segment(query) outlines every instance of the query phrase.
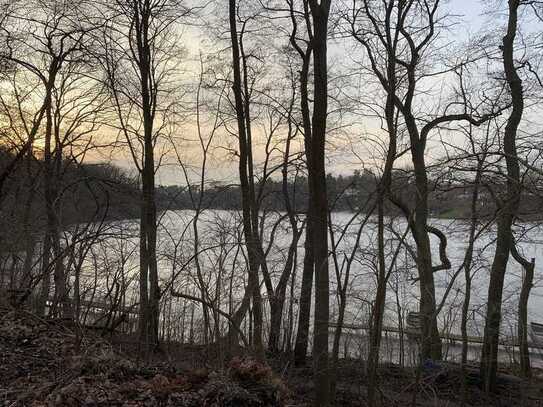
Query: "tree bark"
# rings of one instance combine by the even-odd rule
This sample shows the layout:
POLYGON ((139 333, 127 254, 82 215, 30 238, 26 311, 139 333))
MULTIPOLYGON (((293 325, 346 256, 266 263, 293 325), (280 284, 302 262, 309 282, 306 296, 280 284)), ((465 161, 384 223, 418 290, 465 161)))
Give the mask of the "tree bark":
POLYGON ((523 268, 524 272, 518 307, 518 336, 520 359, 520 375, 526 378, 531 378, 532 374, 530 360, 530 356, 528 342, 528 304, 530 292, 533 286, 535 263, 535 258, 532 258, 530 262, 522 256, 518 251, 515 243, 513 241, 511 251, 513 257, 523 268))
POLYGON ((294 353, 294 361, 296 366, 304 365, 306 361, 308 347, 311 305, 314 270, 314 259, 312 239, 313 228, 312 223, 313 214, 310 208, 311 204, 309 202, 307 216, 304 249, 304 255, 302 275, 301 288, 299 300, 298 325, 294 353))
POLYGON ((385 107, 385 116, 389 139, 386 159, 382 177, 378 187, 377 205, 378 215, 378 249, 377 253, 378 261, 377 287, 370 328, 370 349, 367 368, 368 380, 367 393, 369 406, 374 406, 376 402, 377 388, 377 371, 379 362, 379 358, 386 294, 387 279, 384 228, 385 204, 386 198, 390 193, 393 166, 396 158, 397 148, 397 134, 396 111, 394 104, 394 96, 396 88, 396 73, 395 60, 391 59, 388 64, 387 69, 387 74, 389 82, 389 90, 385 107))
POLYGON ((307 200, 306 223, 302 277, 299 305, 298 324, 294 353, 294 360, 296 365, 303 365, 306 361, 308 346, 313 281, 315 266, 315 261, 313 243, 314 217, 312 201, 312 184, 310 180, 313 178, 313 171, 311 163, 311 155, 312 126, 309 108, 308 91, 309 61, 312 50, 311 48, 303 54, 303 63, 300 78, 301 107, 304 132, 304 150, 306 158, 308 177, 308 191, 309 195, 307 200))
POLYGON ((314 99, 312 125, 311 154, 310 159, 312 171, 310 179, 311 189, 310 194, 313 211, 312 239, 315 270, 315 304, 313 353, 316 394, 315 405, 320 406, 327 406, 331 405, 330 388, 329 355, 329 294, 328 235, 328 207, 326 183, 325 154, 326 127, 328 108, 327 37, 328 31, 328 20, 330 8, 330 0, 323 0, 319 3, 315 0, 309 2, 314 27, 313 36, 314 99))
POLYGON ((143 161, 140 173, 142 186, 140 232, 140 335, 147 352, 155 350, 159 345, 160 291, 158 283, 158 276, 156 246, 157 236, 157 219, 155 197, 155 171, 154 148, 155 141, 154 128, 154 122, 156 107, 156 94, 158 90, 154 88, 152 50, 153 40, 150 36, 150 27, 153 17, 151 8, 147 2, 134 2, 133 18, 135 41, 135 47, 137 51, 137 66, 139 71, 140 83, 141 105, 143 121, 143 161))
MULTIPOLYGON (((250 208, 255 206, 251 204, 251 186, 248 172, 249 158, 247 125, 249 121, 243 96, 243 81, 241 71, 240 47, 236 22, 237 8, 235 0, 229 0, 229 20, 232 49, 233 83, 233 88, 238 129, 239 153, 239 169, 242 197, 242 207, 243 227, 249 262, 248 289, 251 294, 253 302, 254 326, 255 334, 253 338, 253 344, 256 356, 263 359, 262 330, 262 311, 259 279, 258 272, 259 264, 257 244, 257 231, 253 229, 254 216, 250 208)), ((243 303, 239 310, 246 312, 247 302, 243 303)), ((243 320, 244 313, 238 315, 243 320)))
POLYGON ((498 224, 495 253, 490 273, 490 277, 481 361, 481 374, 484 379, 484 387, 486 392, 493 392, 496 388, 498 347, 500 331, 502 298, 505 273, 511 249, 511 230, 518 208, 520 197, 520 170, 517 153, 516 143, 517 131, 522 118, 524 107, 524 99, 522 81, 517 72, 514 59, 514 44, 517 32, 519 0, 508 0, 508 7, 509 11, 508 18, 507 32, 503 39, 502 51, 505 76, 511 93, 512 103, 512 109, 505 128, 504 139, 504 152, 507 169, 507 184, 505 201, 498 214, 498 224))
POLYGON ((428 359, 440 360, 442 356, 441 341, 437 325, 437 319, 434 274, 428 226, 428 193, 429 195, 427 169, 425 159, 425 136, 420 135, 414 117, 410 113, 404 114, 410 137, 412 162, 414 167, 416 190, 414 217, 411 222, 413 235, 416 245, 416 260, 419 277, 419 285, 420 297, 419 310, 421 317, 421 344, 420 357, 422 361, 428 359))
POLYGON ((467 362, 469 345, 468 340, 468 332, 467 328, 468 320, 468 315, 471 298, 472 276, 471 272, 472 270, 473 257, 476 235, 476 230, 478 219, 478 212, 477 208, 479 197, 479 191, 482 175, 483 168, 486 158, 486 153, 478 159, 477 168, 471 200, 470 211, 471 215, 470 224, 470 228, 468 244, 464 258, 463 265, 465 280, 465 290, 464 299, 462 304, 461 327, 462 344, 461 357, 462 385, 461 383, 462 395, 462 405, 465 405, 467 398, 467 362))

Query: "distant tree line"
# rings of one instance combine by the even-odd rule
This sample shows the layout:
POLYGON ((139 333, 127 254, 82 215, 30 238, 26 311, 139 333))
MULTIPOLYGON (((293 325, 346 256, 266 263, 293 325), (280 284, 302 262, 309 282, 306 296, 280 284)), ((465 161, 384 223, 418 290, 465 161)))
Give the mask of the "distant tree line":
MULTIPOLYGON (((331 211, 342 211, 355 212, 366 205, 376 200, 376 187, 380 179, 379 175, 367 170, 362 172, 355 170, 352 175, 338 175, 328 174, 326 178, 328 199, 331 204, 331 211)), ((429 197, 429 210, 432 217, 458 219, 468 219, 470 215, 470 208, 473 186, 470 180, 436 178, 428 180, 431 186, 429 197)), ((241 193, 239 184, 214 183, 205 187, 202 205, 205 209, 241 210, 241 193)), ((540 209, 543 205, 543 180, 536 171, 526 176, 524 181, 526 186, 522 192, 519 216, 525 221, 540 220, 543 216, 540 209)), ((157 188, 157 201, 160 207, 166 209, 193 209, 187 186, 170 185, 157 188)), ((282 180, 269 179, 262 184, 263 192, 262 210, 285 212, 287 209, 283 201, 277 198, 282 192, 282 180)), ((308 182, 306 177, 301 176, 288 183, 288 192, 292 199, 292 209, 299 214, 307 213, 308 182)), ((498 180, 488 180, 487 189, 480 192, 478 202, 480 217, 488 219, 493 217, 497 208, 491 192, 504 187, 498 180)), ((406 197, 413 196, 416 190, 411 171, 395 171, 392 176, 392 187, 397 195, 406 197)), ((388 202, 385 206, 385 211, 388 215, 395 216, 401 213, 396 206, 388 202)))
MULTIPOLYGON (((97 222, 102 219, 113 220, 135 218, 139 215, 138 204, 139 186, 136 178, 129 175, 126 170, 114 165, 103 163, 78 163, 65 158, 60 164, 62 171, 62 180, 59 184, 58 209, 57 219, 62 230, 68 230, 71 225, 89 222, 97 222)), ((22 245, 27 234, 41 235, 46 227, 45 199, 43 179, 44 161, 33 156, 23 164, 17 167, 6 180, 6 191, 2 196, 2 216, 0 220, 0 241, 4 250, 15 250, 22 245)), ((4 148, 0 148, 0 169, 4 168, 14 157, 4 148)))

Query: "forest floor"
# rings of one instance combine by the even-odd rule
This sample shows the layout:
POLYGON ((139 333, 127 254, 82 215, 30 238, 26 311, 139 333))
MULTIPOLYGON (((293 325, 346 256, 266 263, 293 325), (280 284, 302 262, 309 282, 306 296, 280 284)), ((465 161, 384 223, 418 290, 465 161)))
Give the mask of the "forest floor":
MULTIPOLYGON (((248 358, 235 358, 220 364, 205 359, 210 355, 200 347, 182 347, 172 345, 145 364, 129 355, 138 355, 133 347, 105 340, 96 333, 88 332, 82 335, 62 324, 43 320, 29 313, 0 308, 0 406, 178 406, 182 407, 215 406, 248 407, 311 406, 314 388, 310 366, 296 369, 280 358, 270 358, 268 366, 248 358)), ((435 364, 423 370, 417 386, 415 370, 391 365, 380 367, 380 398, 382 406, 459 406, 461 398, 461 376, 459 367, 451 364, 435 364)), ((506 372, 500 372, 498 393, 490 399, 481 391, 476 369, 472 369, 467 390, 467 406, 543 406, 543 372, 537 371, 532 382, 526 382, 506 372)), ((360 361, 340 360, 335 406, 365 406, 364 367, 360 361)))

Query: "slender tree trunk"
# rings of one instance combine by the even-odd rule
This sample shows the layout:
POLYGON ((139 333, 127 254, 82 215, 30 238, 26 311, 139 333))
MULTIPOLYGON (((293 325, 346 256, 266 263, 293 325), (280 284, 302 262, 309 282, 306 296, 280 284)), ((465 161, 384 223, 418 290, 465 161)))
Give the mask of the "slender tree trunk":
POLYGON ((508 261, 510 248, 509 237, 512 221, 502 216, 498 221, 498 227, 495 253, 491 273, 487 303, 487 313, 485 322, 484 337, 481 359, 481 374, 484 379, 485 390, 489 393, 495 390, 497 371, 497 361, 500 331, 502 298, 505 273, 508 261))
POLYGON ((393 100, 396 86, 395 73, 395 61, 390 61, 388 68, 388 75, 391 86, 388 93, 385 109, 385 115, 389 138, 388 148, 382 178, 378 186, 377 206, 378 214, 378 249, 377 253, 378 261, 377 288, 370 329, 370 350, 367 369, 368 379, 368 384, 367 393, 369 406, 374 406, 376 402, 377 376, 383 321, 385 308, 387 281, 387 272, 385 248, 385 234, 384 216, 386 197, 389 195, 391 186, 393 166, 396 158, 397 142, 397 127, 395 109, 393 100))
POLYGON ((259 266, 266 267, 266 261, 259 235, 259 207, 256 201, 254 178, 254 167, 252 147, 252 131, 250 107, 250 94, 248 74, 247 57, 245 53, 242 34, 239 38, 239 49, 241 53, 241 61, 243 76, 243 117, 245 121, 245 134, 246 138, 245 145, 246 165, 247 167, 245 172, 240 174, 240 178, 247 178, 240 183, 248 188, 246 199, 248 199, 248 205, 250 209, 251 237, 248 241, 251 246, 248 251, 251 258, 252 270, 254 334, 254 343, 257 354, 262 358, 264 350, 263 343, 263 311, 262 298, 260 289, 259 266))
POLYGON ((294 360, 296 365, 303 365, 306 361, 308 346, 310 319, 314 269, 314 259, 312 239, 313 227, 313 216, 310 203, 309 202, 306 225, 306 234, 304 248, 305 253, 302 274, 301 288, 299 300, 298 325, 294 353, 294 360))
POLYGON ((149 340, 148 335, 149 306, 148 285, 148 271, 147 238, 145 217, 146 209, 142 198, 140 213, 139 249, 139 316, 138 321, 139 325, 138 329, 140 337, 140 341, 146 351, 149 340))
POLYGON ((384 231, 384 195, 380 193, 378 205, 378 265, 377 286, 374 306, 371 318, 370 333, 370 339, 367 372, 368 376, 367 387, 368 405, 372 407, 376 405, 377 385, 377 371, 379 363, 379 359, 383 320, 385 307, 386 293, 386 273, 385 254, 384 231))
POLYGON ((49 297, 50 288, 51 282, 50 262, 51 256, 50 249, 51 251, 50 235, 46 229, 41 246, 41 267, 40 271, 41 283, 40 292, 37 301, 36 308, 37 314, 44 317, 47 316, 47 304, 49 297))
POLYGON ((36 181, 32 169, 33 154, 28 153, 26 159, 26 168, 27 172, 26 181, 28 185, 28 195, 25 201, 24 209, 23 226, 26 235, 25 246, 25 254, 22 272, 22 279, 20 288, 28 291, 28 295, 30 295, 32 288, 31 284, 34 277, 32 273, 33 266, 35 259, 36 244, 37 244, 33 227, 32 226, 33 218, 32 209, 35 198, 36 186, 36 181))
POLYGON ((462 341, 461 360, 462 381, 461 385, 462 399, 462 406, 465 406, 467 401, 467 361, 469 348, 467 327, 468 315, 471 297, 471 288, 472 280, 470 274, 469 276, 470 270, 465 264, 465 295, 462 307, 461 330, 462 341))
MULTIPOLYGON (((288 176, 288 171, 290 155, 290 147, 293 134, 291 115, 294 103, 295 92, 293 91, 291 102, 289 106, 288 121, 289 128, 282 165, 282 192, 285 208, 292 231, 292 236, 289 244, 286 261, 275 289, 270 292, 270 332, 268 346, 268 350, 273 353, 279 353, 280 349, 281 327, 286 296, 286 292, 291 274, 294 273, 298 243, 301 234, 294 211, 292 207, 289 191, 288 176)), ((290 333, 282 337, 289 340, 290 333)), ((289 325, 291 322, 291 314, 289 314, 289 325)), ((286 326, 285 331, 290 330, 286 326)))
POLYGON ((193 233, 194 245, 193 249, 194 261, 196 268, 198 283, 200 290, 200 296, 202 300, 202 308, 204 324, 204 344, 208 345, 209 340, 208 335, 210 323, 209 310, 206 304, 209 300, 207 297, 207 291, 205 282, 203 278, 199 256, 199 231, 198 224, 200 212, 200 208, 196 208, 196 213, 193 220, 193 233))
POLYGON ((154 127, 154 121, 156 109, 156 92, 154 78, 152 54, 153 40, 149 36, 153 10, 151 10, 146 2, 134 2, 133 21, 135 38, 131 38, 133 48, 137 51, 137 64, 140 79, 139 88, 141 99, 141 108, 143 131, 143 161, 140 173, 142 186, 140 225, 140 335, 145 347, 146 352, 156 350, 159 344, 160 303, 160 292, 158 280, 158 272, 156 246, 157 242, 157 215, 155 197, 155 172, 154 147, 155 142, 154 127))
POLYGON ((512 243, 512 254, 516 261, 522 265, 524 272, 518 307, 518 336, 520 359, 520 372, 523 377, 527 378, 531 378, 532 374, 531 370, 530 357, 528 342, 528 304, 530 292, 533 285, 535 262, 535 258, 532 258, 531 261, 527 261, 517 250, 515 243, 512 243))
POLYGON ((470 230, 469 234, 468 247, 465 254, 463 264, 465 280, 465 291, 464 300, 462 305, 461 328, 462 344, 461 359, 462 381, 461 387, 462 395, 462 405, 465 405, 467 400, 467 360, 469 347, 467 326, 469 309, 470 305, 471 297, 472 277, 471 273, 473 260, 473 254, 475 243, 475 239, 478 216, 477 206, 479 198, 479 191, 483 167, 486 157, 484 154, 483 158, 478 160, 477 170, 471 202, 471 206, 470 210, 471 214, 470 230))
POLYGON ((416 188, 417 187, 415 213, 413 224, 413 233, 417 250, 417 267, 419 274, 420 308, 421 322, 421 347, 420 354, 421 360, 431 359, 440 360, 442 356, 441 341, 437 324, 437 319, 434 276, 430 240, 428 230, 428 181, 425 161, 423 143, 412 136, 412 161, 414 165, 416 188))
MULTIPOLYGON (((254 348, 258 357, 263 359, 262 330, 262 314, 260 288, 258 273, 259 266, 256 233, 253 229, 253 216, 251 212, 251 191, 248 170, 249 158, 246 113, 242 89, 243 85, 241 71, 241 60, 236 18, 237 9, 235 0, 229 0, 229 19, 232 48, 233 86, 238 129, 239 149, 239 168, 242 196, 242 211, 244 235, 249 261, 248 291, 252 294, 255 322, 254 348)), ((243 318, 249 304, 246 299, 240 308, 236 319, 243 318)))
POLYGON ((330 388, 331 398, 334 399, 336 394, 337 377, 339 358, 339 354, 340 342, 343 331, 343 327, 345 316, 345 312, 347 300, 346 293, 346 289, 339 294, 340 300, 337 322, 333 340, 332 348, 331 367, 331 379, 330 388))
POLYGON ((399 340, 399 364, 401 368, 405 367, 405 352, 404 331, 402 305, 401 306, 398 290, 399 292, 399 284, 397 283, 395 288, 395 299, 397 315, 399 334, 398 332, 399 340))
POLYGON ((55 303, 58 304, 58 315, 62 317, 73 317, 73 308, 70 300, 68 296, 68 284, 64 260, 65 256, 62 249, 60 239, 61 227, 61 202, 59 194, 62 180, 63 148, 60 136, 60 129, 58 124, 53 119, 53 133, 55 146, 54 153, 54 159, 52 163, 52 174, 53 178, 52 191, 52 196, 53 200, 52 205, 53 239, 53 251, 55 258, 54 276, 55 286, 55 303))
POLYGON ((291 277, 289 295, 288 326, 287 331, 285 336, 286 352, 290 355, 293 350, 292 343, 292 339, 294 327, 294 301, 295 283, 297 276, 297 254, 295 253, 294 265, 293 270, 291 277))
POLYGON ((270 330, 268 344, 268 349, 270 353, 276 354, 280 352, 279 345, 281 334, 281 326, 283 313, 284 301, 284 294, 276 293, 270 300, 270 330))
POLYGON ((147 144, 147 161, 146 170, 147 188, 146 199, 147 214, 146 218, 147 244, 149 287, 149 319, 150 345, 155 349, 159 343, 160 300, 160 293, 158 279, 158 270, 156 249, 157 241, 157 220, 155 198, 155 182, 154 177, 155 171, 153 151, 152 135, 147 144))
POLYGON ((500 331, 502 298, 504 279, 512 243, 511 241, 512 235, 511 230, 519 204, 521 190, 520 185, 520 170, 517 153, 516 142, 517 131, 522 118, 524 107, 524 99, 522 83, 515 66, 514 55, 514 44, 517 31, 519 0, 508 0, 509 10, 507 32, 503 39, 502 51, 505 76, 510 89, 512 101, 512 109, 506 125, 503 142, 507 171, 507 180, 506 199, 498 214, 498 226, 495 253, 491 269, 483 343, 481 359, 481 374, 484 379, 484 387, 486 392, 493 392, 496 387, 498 348, 500 331))
POLYGON ((65 305, 66 297, 66 288, 63 273, 63 260, 61 254, 59 230, 58 231, 57 205, 56 201, 58 193, 58 184, 59 180, 55 170, 55 160, 58 160, 58 145, 53 148, 53 113, 52 98, 50 95, 46 107, 46 121, 44 147, 44 190, 46 209, 46 228, 50 243, 49 250, 52 249, 52 253, 54 289, 54 297, 51 306, 51 315, 55 317, 62 317, 62 311, 65 305))
POLYGON ((149 123, 145 124, 145 140, 144 165, 142 171, 142 202, 140 226, 140 319, 140 334, 148 351, 156 349, 159 342, 159 333, 160 309, 159 305, 160 297, 158 282, 158 275, 156 251, 156 236, 157 232, 154 175, 155 171, 154 164, 152 124, 148 116, 149 123))
MULTIPOLYGON (((315 260, 313 243, 314 217, 312 201, 312 184, 313 174, 311 153, 312 145, 312 126, 309 103, 309 90, 308 86, 310 64, 313 48, 311 40, 304 51, 299 45, 296 38, 297 28, 297 21, 292 6, 295 2, 291 2, 291 19, 293 28, 290 39, 291 45, 299 54, 302 60, 299 83, 300 87, 300 104, 304 136, 304 149, 308 178, 307 188, 308 192, 306 207, 306 224, 304 248, 304 255, 301 286, 299 301, 298 321, 294 352, 294 363, 298 366, 306 364, 310 324, 311 304, 315 266, 315 260)), ((312 35, 308 3, 304 0, 303 5, 307 31, 312 35)))
POLYGON ((319 5, 316 0, 311 0, 310 5, 314 28, 313 42, 314 68, 314 95, 311 148, 311 160, 312 175, 310 181, 312 188, 310 192, 311 204, 314 208, 313 217, 312 241, 314 253, 315 273, 315 301, 313 355, 315 376, 316 396, 315 405, 320 406, 327 406, 331 405, 330 388, 329 352, 329 295, 328 232, 328 207, 326 183, 325 154, 326 127, 328 108, 327 36, 328 32, 328 19, 330 7, 330 0, 322 0, 319 5))
POLYGON ((270 326, 269 347, 269 351, 273 353, 277 353, 280 351, 279 342, 281 335, 281 330, 282 320, 289 278, 294 267, 295 253, 301 232, 293 229, 293 240, 290 245, 285 266, 283 270, 278 284, 273 295, 270 299, 270 326))
POLYGON ((154 176, 155 172, 153 148, 152 123, 151 114, 144 114, 144 139, 144 165, 141 173, 142 181, 142 197, 140 221, 140 336, 147 350, 154 350, 159 344, 159 318, 160 310, 159 305, 160 295, 158 283, 158 275, 156 251, 156 236, 157 231, 154 176))

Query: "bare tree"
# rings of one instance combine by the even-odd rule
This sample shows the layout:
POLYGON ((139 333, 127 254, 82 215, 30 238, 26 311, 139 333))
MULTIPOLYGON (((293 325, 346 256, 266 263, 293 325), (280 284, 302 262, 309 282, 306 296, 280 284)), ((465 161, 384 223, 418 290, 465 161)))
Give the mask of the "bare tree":
POLYGON ((304 136, 304 147, 307 166, 309 195, 307 217, 305 253, 298 330, 295 351, 295 359, 297 363, 304 363, 306 354, 309 329, 310 304, 313 273, 315 277, 315 301, 313 353, 316 384, 316 405, 328 406, 331 402, 328 346, 329 328, 329 300, 328 199, 326 185, 325 151, 327 127, 328 103, 328 27, 331 4, 329 0, 318 1, 302 0, 300 5, 301 11, 295 1, 287 1, 287 10, 291 23, 289 42, 301 59, 300 84, 300 106, 304 136), (309 97, 311 58, 313 59, 313 102, 311 106, 309 97))
POLYGON ((119 0, 105 6, 112 10, 114 17, 104 34, 104 54, 102 58, 113 104, 118 116, 118 130, 124 139, 141 179, 140 250, 140 341, 150 351, 158 346, 160 301, 159 276, 157 262, 157 215, 155 185, 155 173, 160 162, 154 154, 160 139, 169 128, 169 116, 172 112, 175 104, 170 97, 174 90, 172 77, 174 68, 179 65, 174 57, 179 53, 178 36, 174 28, 179 19, 190 12, 183 1, 151 0, 124 1, 119 0))
MULTIPOLYGON (((424 119, 418 117, 416 110, 417 96, 421 86, 421 79, 428 76, 435 76, 433 71, 425 71, 422 64, 437 39, 444 18, 439 13, 440 0, 427 2, 409 1, 388 1, 381 4, 368 0, 354 1, 345 16, 350 34, 363 46, 368 56, 370 68, 402 117, 401 124, 408 135, 416 189, 413 208, 396 194, 389 194, 389 198, 399 207, 408 220, 416 246, 416 260, 419 276, 420 302, 420 311, 422 318, 422 336, 421 359, 441 359, 441 342, 438 329, 434 273, 451 267, 446 255, 446 236, 428 223, 429 211, 428 205, 429 185, 426 154, 429 134, 433 131, 449 123, 461 121, 468 121, 477 127, 500 112, 493 112, 477 115, 472 113, 463 101, 453 101, 446 106, 444 112, 440 112, 424 119), (429 235, 434 235, 440 239, 440 256, 441 264, 433 265, 429 235), (457 106, 459 112, 450 112, 457 106)), ((448 67, 444 72, 452 72, 454 68, 448 67)))
POLYGON ((481 357, 481 373, 484 378, 484 384, 487 392, 494 391, 496 385, 498 347, 500 331, 502 297, 505 273, 512 246, 512 234, 511 229, 516 216, 520 200, 521 187, 520 182, 520 167, 518 159, 516 142, 518 129, 521 121, 524 109, 524 99, 522 83, 514 57, 515 41, 518 29, 518 12, 523 2, 517 0, 508 0, 508 18, 506 34, 503 38, 502 52, 505 76, 511 95, 512 108, 508 118, 503 140, 503 146, 507 169, 507 184, 506 195, 499 210, 497 224, 498 224, 495 254, 491 269, 491 275, 488 292, 487 312, 485 321, 484 340, 481 357))
MULTIPOLYGON (((60 241, 61 226, 60 199, 65 147, 71 144, 75 147, 76 139, 92 132, 95 127, 89 123, 84 123, 88 117, 84 107, 78 110, 67 108, 67 96, 72 81, 81 80, 81 68, 88 60, 84 52, 89 43, 90 35, 97 27, 86 19, 79 19, 78 12, 86 7, 85 3, 75 8, 70 4, 30 3, 10 15, 14 24, 10 26, 9 19, 2 29, 5 33, 6 50, 2 57, 3 61, 8 61, 16 68, 12 75, 29 75, 38 78, 38 87, 43 87, 43 103, 32 118, 27 117, 23 106, 28 102, 25 95, 17 91, 18 85, 14 77, 14 95, 25 138, 12 161, 2 174, 3 181, 19 160, 34 148, 38 133, 43 132, 43 180, 45 200, 46 226, 42 254, 42 309, 48 299, 50 270, 54 270, 55 294, 51 309, 51 316, 62 315, 68 302, 67 291, 67 277, 64 269, 63 258, 64 254, 60 241), (82 130, 82 125, 89 125, 86 130, 82 130), (74 132, 81 132, 74 139, 74 132)), ((5 98, 2 103, 7 106, 5 98)))
POLYGON ((308 166, 312 168, 309 176, 310 190, 310 205, 314 206, 312 229, 312 238, 315 269, 315 299, 313 351, 315 375, 316 395, 316 406, 327 406, 331 405, 330 388, 330 379, 328 349, 329 337, 329 287, 328 250, 328 202, 326 185, 325 152, 326 130, 328 107, 328 61, 327 51, 329 14, 332 0, 323 0, 319 3, 315 0, 308 0, 313 26, 312 38, 313 48, 313 104, 312 131, 310 145, 310 153, 307 157, 308 166))
MULTIPOLYGON (((312 132, 312 123, 309 98, 309 88, 310 66, 314 45, 312 40, 313 32, 308 1, 301 1, 302 11, 297 9, 298 3, 293 0, 287 0, 288 11, 291 23, 291 30, 289 40, 292 47, 300 57, 301 65, 299 76, 300 100, 300 107, 304 140, 304 147, 308 177, 308 190, 311 191, 310 174, 314 171, 310 164, 312 132)), ((298 315, 298 327, 295 344, 294 357, 296 364, 305 364, 308 345, 312 291, 315 262, 312 236, 313 236, 314 225, 313 205, 311 205, 311 197, 308 197, 303 267, 300 300, 300 307, 298 315)))
POLYGON ((229 12, 230 34, 232 49, 233 87, 235 102, 235 110, 237 119, 239 150, 239 172, 241 185, 244 234, 247 247, 249 266, 249 287, 253 301, 254 323, 255 336, 254 341, 256 353, 262 358, 263 354, 262 335, 262 310, 259 280, 259 268, 261 264, 258 247, 259 243, 257 227, 258 213, 255 213, 255 199, 252 157, 251 121, 249 106, 247 67, 247 60, 243 55, 243 36, 239 33, 237 28, 238 8, 235 0, 229 0, 229 12))

